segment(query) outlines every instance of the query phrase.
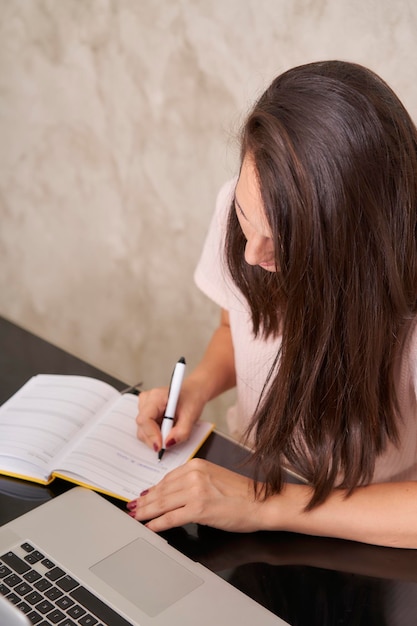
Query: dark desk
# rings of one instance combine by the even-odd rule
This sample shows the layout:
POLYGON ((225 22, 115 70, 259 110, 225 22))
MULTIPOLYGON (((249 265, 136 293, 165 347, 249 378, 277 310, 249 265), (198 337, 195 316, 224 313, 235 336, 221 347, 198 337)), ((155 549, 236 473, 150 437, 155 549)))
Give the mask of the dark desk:
MULTIPOLYGON (((294 626, 413 626, 417 623, 417 551, 382 548, 344 541, 311 537, 285 533, 258 533, 243 535, 227 533, 192 524, 163 533, 168 541, 190 557, 199 561, 290 623, 294 626)), ((28 378, 37 373, 83 374, 103 379, 120 389, 125 385, 95 368, 5 320, 0 317, 0 404, 16 391, 28 378)), ((68 483, 56 480, 48 487, 2 477, 0 481, 0 525, 70 488, 68 483)), ((249 472, 249 467, 242 467, 246 454, 241 448, 217 433, 213 433, 199 452, 199 456, 233 469, 249 472)))

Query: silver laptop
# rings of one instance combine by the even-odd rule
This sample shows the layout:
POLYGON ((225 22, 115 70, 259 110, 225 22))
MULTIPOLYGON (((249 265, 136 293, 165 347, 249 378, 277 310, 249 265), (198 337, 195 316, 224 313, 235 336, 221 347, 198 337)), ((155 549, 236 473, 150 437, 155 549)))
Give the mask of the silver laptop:
POLYGON ((0 602, 0 626, 20 626, 27 623, 70 625, 75 624, 119 626, 196 626, 228 626, 235 624, 250 626, 256 624, 282 626, 286 623, 202 565, 193 561, 168 544, 164 539, 133 519, 92 490, 76 487, 10 522, 0 528, 0 566, 2 573, 0 589, 9 603, 0 602), (2 611, 12 615, 11 601, 20 608, 16 623, 11 616, 1 619, 2 611))

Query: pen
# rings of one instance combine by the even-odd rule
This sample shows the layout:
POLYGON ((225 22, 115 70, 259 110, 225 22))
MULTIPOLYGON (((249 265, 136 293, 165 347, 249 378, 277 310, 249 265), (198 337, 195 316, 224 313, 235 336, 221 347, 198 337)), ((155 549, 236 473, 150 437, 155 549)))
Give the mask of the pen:
POLYGON ((164 453, 168 436, 173 426, 176 408, 184 376, 186 363, 184 357, 181 357, 176 364, 172 376, 169 390, 167 406, 166 407, 164 416, 161 427, 162 441, 162 446, 158 454, 158 459, 161 460, 164 453))

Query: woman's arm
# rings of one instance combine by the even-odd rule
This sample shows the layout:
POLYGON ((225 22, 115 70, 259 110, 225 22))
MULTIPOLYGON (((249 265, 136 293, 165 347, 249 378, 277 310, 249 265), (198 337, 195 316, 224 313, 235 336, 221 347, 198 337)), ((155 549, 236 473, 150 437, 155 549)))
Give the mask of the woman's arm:
POLYGON ((320 506, 308 512, 303 510, 311 495, 311 489, 304 485, 286 485, 282 493, 274 496, 264 503, 263 522, 266 528, 274 529, 278 522, 282 529, 318 536, 336 537, 391 547, 417 548, 417 482, 399 482, 395 483, 380 483, 357 488, 350 496, 346 497, 346 492, 342 490, 334 490, 326 501, 320 506))
POLYGON ((254 498, 252 480, 200 459, 194 459, 187 464, 171 472, 158 484, 129 505, 132 516, 143 521, 149 520, 148 525, 152 530, 159 531, 190 522, 195 522, 234 532, 250 532, 260 530, 283 530, 318 536, 335 537, 384 546, 408 548, 417 548, 417 482, 376 484, 357 488, 348 498, 343 490, 334 490, 325 503, 306 513, 305 508, 312 494, 309 486, 286 483, 281 493, 272 496, 265 500, 254 498))
MULTIPOLYGON (((234 355, 228 312, 222 309, 219 325, 213 334, 203 357, 199 364, 183 382, 176 413, 176 420, 170 434, 170 441, 178 443, 187 439, 195 422, 200 416, 206 403, 221 393, 235 386, 235 378, 234 355)), ((139 397, 139 413, 137 417, 137 437, 158 451, 162 445, 160 425, 168 399, 168 387, 161 387, 142 392, 139 397)))
POLYGON ((205 404, 212 399, 235 386, 236 380, 235 374, 234 353, 230 326, 229 315, 226 310, 221 309, 220 321, 219 325, 215 331, 199 364, 187 378, 187 384, 199 389, 202 397, 203 403, 205 404))

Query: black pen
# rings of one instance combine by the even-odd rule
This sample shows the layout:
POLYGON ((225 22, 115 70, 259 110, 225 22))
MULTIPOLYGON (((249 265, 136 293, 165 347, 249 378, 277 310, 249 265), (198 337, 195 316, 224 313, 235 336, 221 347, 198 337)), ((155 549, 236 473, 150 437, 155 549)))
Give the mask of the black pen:
POLYGON ((166 407, 164 416, 161 427, 162 441, 162 446, 158 454, 158 459, 161 460, 164 453, 168 436, 173 426, 176 408, 184 376, 186 363, 184 357, 181 357, 176 364, 172 376, 169 390, 167 406, 166 407))

